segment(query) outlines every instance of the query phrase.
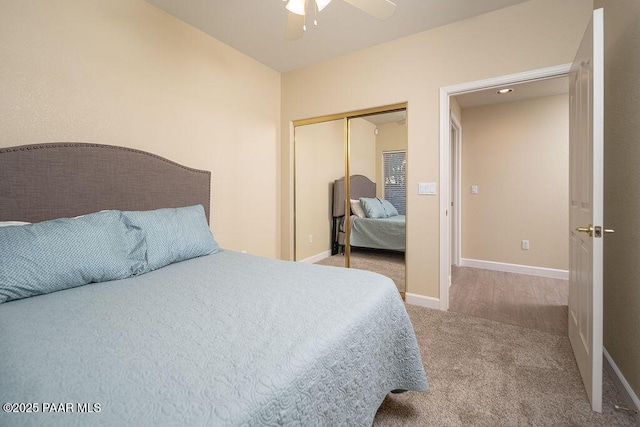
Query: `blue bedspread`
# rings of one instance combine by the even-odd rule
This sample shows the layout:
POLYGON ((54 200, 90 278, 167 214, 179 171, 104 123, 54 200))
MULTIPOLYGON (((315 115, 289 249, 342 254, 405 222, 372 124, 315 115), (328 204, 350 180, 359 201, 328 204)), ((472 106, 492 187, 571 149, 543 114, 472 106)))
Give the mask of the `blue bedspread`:
POLYGON ((277 261, 227 251, 179 263, 134 278, 95 284, 0 304, 0 402, 30 403, 39 405, 39 413, 24 414, 0 412, 0 425, 152 425, 370 425, 381 402, 390 390, 428 390, 427 381, 413 330, 394 283, 386 277, 363 271, 277 261))
POLYGON ((350 240, 352 246, 399 251, 405 252, 405 241, 406 227, 404 215, 399 215, 387 218, 360 218, 356 216, 351 216, 352 224, 350 240))

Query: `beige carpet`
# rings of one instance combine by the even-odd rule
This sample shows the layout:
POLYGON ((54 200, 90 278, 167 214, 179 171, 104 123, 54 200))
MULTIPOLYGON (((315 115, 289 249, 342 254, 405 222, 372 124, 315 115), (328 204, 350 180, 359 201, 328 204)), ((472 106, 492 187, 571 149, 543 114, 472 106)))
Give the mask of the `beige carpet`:
POLYGON ((374 425, 453 426, 610 426, 635 425, 631 415, 613 410, 613 405, 624 403, 612 383, 605 374, 603 414, 596 414, 591 411, 567 337, 501 323, 452 312, 446 312, 407 305, 407 310, 414 326, 431 388, 428 393, 409 392, 398 395, 388 395, 375 417, 374 425))
MULTIPOLYGON (((405 268, 404 253, 361 249, 352 249, 351 254, 351 267, 358 269, 376 272, 384 275, 392 279, 400 292, 405 292, 405 268)), ((318 262, 315 264, 344 267, 345 263, 345 259, 344 255, 334 255, 318 262)))

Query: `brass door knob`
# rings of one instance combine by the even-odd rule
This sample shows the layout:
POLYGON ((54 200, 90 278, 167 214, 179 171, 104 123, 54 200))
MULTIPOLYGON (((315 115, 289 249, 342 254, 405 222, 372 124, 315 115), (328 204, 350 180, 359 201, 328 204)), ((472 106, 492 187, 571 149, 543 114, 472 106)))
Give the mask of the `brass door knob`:
POLYGON ((590 223, 588 227, 580 227, 576 228, 576 231, 581 232, 587 233, 590 237, 594 235, 594 233, 596 238, 601 238, 604 232, 605 234, 614 233, 615 231, 611 229, 604 229, 600 226, 597 226, 593 227, 590 223))
POLYGON ((580 227, 576 228, 576 231, 581 232, 587 233, 590 236, 592 236, 594 230, 592 225, 590 223, 588 227, 580 227))

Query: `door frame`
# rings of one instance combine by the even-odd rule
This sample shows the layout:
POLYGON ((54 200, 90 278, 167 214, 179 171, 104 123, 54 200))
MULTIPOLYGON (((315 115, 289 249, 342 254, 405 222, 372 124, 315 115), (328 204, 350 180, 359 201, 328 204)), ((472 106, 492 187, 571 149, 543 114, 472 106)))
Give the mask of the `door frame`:
POLYGON ((463 94, 505 85, 530 82, 569 75, 572 63, 533 70, 509 75, 501 76, 444 87, 440 88, 440 178, 440 205, 439 222, 440 226, 439 237, 440 242, 439 265, 439 302, 440 310, 449 310, 449 293, 451 262, 451 235, 450 222, 448 216, 451 202, 450 198, 451 174, 451 147, 450 134, 451 124, 450 97, 463 94))
MULTIPOLYGON (((462 209, 461 204, 462 200, 461 193, 461 187, 462 145, 462 129, 461 120, 455 114, 451 113, 450 130, 454 128, 456 133, 455 140, 450 140, 450 150, 454 147, 454 152, 452 157, 450 151, 451 165, 455 165, 454 169, 449 171, 451 179, 450 184, 453 191, 449 191, 453 198, 451 201, 453 204, 450 217, 451 219, 451 234, 454 239, 451 243, 451 250, 452 258, 450 261, 452 265, 459 266, 461 261, 462 243, 462 228, 461 215, 462 209)), ((449 287, 451 285, 449 280, 449 287)))

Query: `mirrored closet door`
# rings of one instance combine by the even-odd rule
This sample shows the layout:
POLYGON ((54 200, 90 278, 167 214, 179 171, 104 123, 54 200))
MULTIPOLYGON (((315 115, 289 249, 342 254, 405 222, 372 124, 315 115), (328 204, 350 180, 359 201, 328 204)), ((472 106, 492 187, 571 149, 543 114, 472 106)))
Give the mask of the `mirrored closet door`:
POLYGON ((400 293, 405 294, 406 200, 407 119, 406 104, 396 106, 347 114, 340 118, 316 119, 295 123, 295 259, 298 261, 362 269, 381 273, 393 279, 400 293))
POLYGON ((406 292, 405 265, 406 231, 406 165, 407 143, 406 110, 402 110, 349 119, 351 157, 350 162, 351 169, 350 192, 351 215, 348 222, 349 234, 349 263, 351 267, 377 272, 393 279, 402 295, 406 292))
POLYGON ((331 255, 334 243, 335 226, 332 221, 333 199, 333 183, 336 177, 343 176, 345 167, 344 119, 339 119, 305 125, 295 127, 295 180, 294 184, 295 192, 295 261, 315 263, 331 255))

